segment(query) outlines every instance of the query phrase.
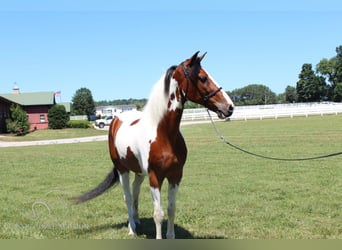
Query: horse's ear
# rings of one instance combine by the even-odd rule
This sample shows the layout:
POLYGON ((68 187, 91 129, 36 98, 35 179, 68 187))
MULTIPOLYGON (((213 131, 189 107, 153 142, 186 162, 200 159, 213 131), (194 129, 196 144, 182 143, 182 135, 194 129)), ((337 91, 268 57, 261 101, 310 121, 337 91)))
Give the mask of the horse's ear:
POLYGON ((197 59, 199 52, 198 50, 190 59, 189 67, 190 65, 190 67, 194 65, 194 64, 197 60, 197 59))
POLYGON ((201 62, 203 58, 204 58, 207 53, 206 51, 202 56, 199 56, 199 61, 201 62))

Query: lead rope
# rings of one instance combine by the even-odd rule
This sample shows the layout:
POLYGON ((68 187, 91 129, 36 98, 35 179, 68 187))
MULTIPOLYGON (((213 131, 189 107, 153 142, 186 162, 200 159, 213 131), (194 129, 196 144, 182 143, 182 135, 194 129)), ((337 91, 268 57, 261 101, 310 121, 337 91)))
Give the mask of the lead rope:
POLYGON ((303 161, 320 159, 332 157, 337 156, 342 154, 342 152, 340 152, 324 155, 312 157, 302 158, 283 158, 271 157, 260 154, 254 153, 250 151, 244 149, 231 143, 227 140, 225 138, 220 132, 216 126, 210 114, 209 109, 207 109, 207 112, 209 116, 210 120, 217 135, 223 143, 237 150, 253 156, 270 160, 281 161, 303 161))

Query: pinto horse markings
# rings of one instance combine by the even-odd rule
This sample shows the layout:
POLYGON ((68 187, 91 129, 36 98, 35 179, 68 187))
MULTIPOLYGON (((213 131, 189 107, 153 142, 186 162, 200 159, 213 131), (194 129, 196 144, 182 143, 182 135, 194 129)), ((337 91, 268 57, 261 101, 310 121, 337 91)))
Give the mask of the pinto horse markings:
POLYGON ((184 139, 179 130, 184 104, 188 100, 201 104, 213 111, 222 119, 231 116, 233 112, 234 105, 230 98, 205 70, 201 66, 201 62, 205 55, 199 56, 197 51, 193 56, 177 66, 171 66, 154 86, 146 106, 142 112, 137 111, 125 112, 114 118, 110 126, 108 139, 110 156, 115 166, 102 183, 92 190, 79 197, 75 203, 81 203, 96 197, 104 192, 119 181, 122 185, 124 192, 124 198, 128 211, 128 222, 129 234, 135 235, 136 223, 139 223, 138 201, 140 190, 140 186, 146 176, 148 175, 154 210, 153 216, 156 228, 156 239, 162 239, 161 225, 164 215, 161 203, 161 188, 165 177, 168 182, 168 206, 167 210, 168 220, 166 238, 175 238, 174 225, 176 206, 176 195, 182 176, 183 167, 186 161, 187 151, 184 139), (129 171, 135 172, 135 176, 132 186, 132 193, 130 186, 129 171))

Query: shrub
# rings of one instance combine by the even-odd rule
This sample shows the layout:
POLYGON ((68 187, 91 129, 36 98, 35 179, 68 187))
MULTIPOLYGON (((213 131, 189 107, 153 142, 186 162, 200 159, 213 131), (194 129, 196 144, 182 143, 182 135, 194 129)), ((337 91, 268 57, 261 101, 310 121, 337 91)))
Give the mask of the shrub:
POLYGON ((55 105, 49 110, 48 115, 49 128, 54 129, 60 129, 65 128, 69 119, 69 115, 68 115, 64 106, 65 105, 55 105))
POLYGON ((88 121, 84 120, 71 120, 67 122, 67 127, 70 128, 85 128, 85 129, 90 127, 91 125, 88 121))
POLYGON ((10 108, 10 118, 6 120, 6 122, 7 132, 11 133, 15 133, 18 135, 22 135, 27 133, 29 129, 30 125, 25 111, 18 105, 12 104, 10 108))

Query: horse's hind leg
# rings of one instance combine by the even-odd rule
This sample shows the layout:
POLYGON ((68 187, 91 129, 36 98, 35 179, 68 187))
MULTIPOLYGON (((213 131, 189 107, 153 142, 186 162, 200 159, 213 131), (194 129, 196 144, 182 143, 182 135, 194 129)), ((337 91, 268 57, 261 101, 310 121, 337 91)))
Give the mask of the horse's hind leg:
POLYGON ((133 203, 133 208, 132 206, 133 212, 133 218, 135 222, 135 223, 140 224, 138 207, 139 201, 140 188, 145 176, 143 175, 135 174, 135 178, 133 183, 132 185, 133 203))
POLYGON ((124 200, 125 200, 128 212, 128 217, 129 222, 128 225, 129 231, 129 235, 136 235, 136 225, 134 221, 133 214, 132 203, 132 199, 130 187, 129 176, 129 172, 125 172, 121 174, 120 175, 120 181, 122 185, 124 193, 124 200))

